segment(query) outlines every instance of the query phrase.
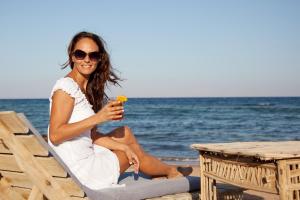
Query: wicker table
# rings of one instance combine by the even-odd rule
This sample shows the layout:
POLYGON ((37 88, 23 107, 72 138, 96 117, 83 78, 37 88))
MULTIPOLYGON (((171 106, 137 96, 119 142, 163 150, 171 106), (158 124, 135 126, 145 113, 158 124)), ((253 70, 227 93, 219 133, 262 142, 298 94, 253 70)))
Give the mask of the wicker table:
POLYGON ((195 144, 191 145, 192 148, 198 150, 200 155, 201 194, 201 200, 217 200, 216 181, 227 183, 248 189, 276 194, 279 194, 281 200, 300 200, 300 141, 286 141, 284 142, 246 142, 226 143, 204 144, 195 144))

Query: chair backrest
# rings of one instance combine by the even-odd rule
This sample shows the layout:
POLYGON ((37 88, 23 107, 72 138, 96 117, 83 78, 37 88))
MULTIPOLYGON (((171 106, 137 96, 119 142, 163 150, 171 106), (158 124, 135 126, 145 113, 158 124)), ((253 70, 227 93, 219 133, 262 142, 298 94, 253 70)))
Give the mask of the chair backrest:
POLYGON ((65 199, 77 199, 79 200, 88 199, 83 191, 78 185, 78 180, 74 180, 70 175, 51 153, 47 147, 47 143, 37 131, 30 123, 23 114, 18 114, 12 111, 8 111, 4 112, 0 112, 0 195, 0 199, 43 199, 43 196, 50 200, 65 199))

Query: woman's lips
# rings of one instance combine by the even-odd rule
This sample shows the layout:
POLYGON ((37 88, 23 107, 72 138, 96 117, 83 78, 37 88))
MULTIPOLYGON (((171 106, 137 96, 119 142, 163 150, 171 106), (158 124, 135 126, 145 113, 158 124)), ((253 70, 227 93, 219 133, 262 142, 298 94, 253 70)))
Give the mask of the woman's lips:
POLYGON ((93 66, 91 65, 82 65, 83 68, 91 68, 93 66))

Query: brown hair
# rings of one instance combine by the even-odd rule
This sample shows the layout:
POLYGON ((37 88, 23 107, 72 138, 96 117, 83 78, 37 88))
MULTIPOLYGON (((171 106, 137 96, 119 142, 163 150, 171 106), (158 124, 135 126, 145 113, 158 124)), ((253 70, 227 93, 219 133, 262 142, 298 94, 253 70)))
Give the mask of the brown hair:
POLYGON ((93 40, 98 46, 101 57, 100 61, 98 62, 96 70, 90 75, 87 86, 86 91, 87 98, 91 105, 93 105, 93 109, 96 113, 102 108, 103 104, 108 98, 104 91, 107 85, 108 81, 114 85, 121 85, 117 82, 121 80, 113 71, 110 60, 109 55, 106 50, 104 44, 105 46, 105 41, 99 36, 93 33, 87 32, 78 32, 72 39, 68 47, 68 61, 63 65, 63 69, 70 65, 71 69, 73 69, 74 64, 72 61, 72 54, 74 50, 76 44, 80 39, 85 38, 89 38, 93 40))

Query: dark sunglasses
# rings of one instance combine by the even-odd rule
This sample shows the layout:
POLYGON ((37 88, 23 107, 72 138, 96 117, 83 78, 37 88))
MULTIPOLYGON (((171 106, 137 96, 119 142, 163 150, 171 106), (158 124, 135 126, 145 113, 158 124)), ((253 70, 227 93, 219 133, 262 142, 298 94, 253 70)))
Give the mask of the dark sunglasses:
POLYGON ((86 59, 84 58, 88 55, 90 60, 93 61, 99 61, 101 57, 100 51, 99 53, 98 51, 87 53, 81 50, 75 50, 73 53, 74 57, 79 60, 81 60, 86 59))

